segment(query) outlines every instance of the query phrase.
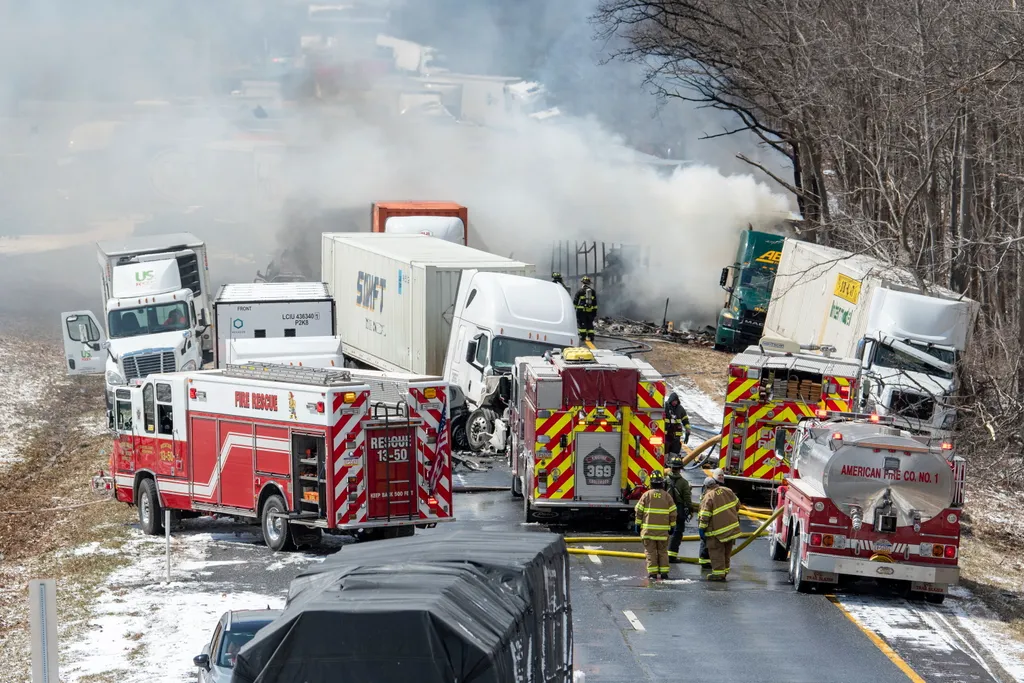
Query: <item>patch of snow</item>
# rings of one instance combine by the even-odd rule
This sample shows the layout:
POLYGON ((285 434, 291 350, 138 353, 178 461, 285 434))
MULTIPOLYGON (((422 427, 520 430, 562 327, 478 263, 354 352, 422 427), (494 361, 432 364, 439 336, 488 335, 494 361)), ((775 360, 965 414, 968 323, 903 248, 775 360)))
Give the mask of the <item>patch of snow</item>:
POLYGON ((699 389, 691 382, 687 381, 671 387, 670 391, 677 393, 684 407, 689 415, 697 415, 716 429, 721 427, 724 419, 724 409, 720 404, 699 389))
POLYGON ((31 409, 56 385, 67 380, 60 371, 62 366, 51 362, 50 354, 40 357, 40 350, 46 348, 40 344, 31 344, 15 339, 0 339, 0 468, 21 461, 20 446, 24 444, 24 433, 42 424, 40 420, 29 417, 31 409))
POLYGON ((926 651, 946 653, 959 649, 952 635, 935 629, 928 621, 922 618, 922 614, 908 602, 852 595, 842 597, 841 602, 848 612, 865 628, 875 633, 895 648, 905 647, 914 651, 926 651))
POLYGON ((986 647, 1002 668, 1019 681, 1024 681, 1024 644, 1004 632, 1005 624, 994 614, 969 590, 961 586, 955 586, 950 589, 950 597, 957 598, 949 608, 959 625, 965 629, 986 647))
POLYGON ((97 414, 82 417, 79 422, 79 426, 88 436, 102 436, 109 433, 109 429, 106 417, 102 412, 97 414))
POLYGON ((102 543, 94 541, 87 544, 70 549, 66 554, 77 557, 93 555, 115 555, 121 553, 118 549, 102 547, 102 543))

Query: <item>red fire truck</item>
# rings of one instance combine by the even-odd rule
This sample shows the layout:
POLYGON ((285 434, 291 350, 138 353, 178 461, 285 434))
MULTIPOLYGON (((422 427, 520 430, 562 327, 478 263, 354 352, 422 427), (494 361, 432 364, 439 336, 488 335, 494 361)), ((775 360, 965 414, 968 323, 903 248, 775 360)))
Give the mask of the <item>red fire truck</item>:
POLYGON ((646 489, 651 471, 664 471, 664 417, 665 381, 650 364, 605 350, 570 348, 550 356, 517 358, 513 368, 509 451, 513 475, 511 488, 513 495, 523 497, 526 520, 551 519, 583 512, 616 513, 631 512, 636 500, 646 489))
POLYGON ((764 338, 759 346, 752 346, 734 357, 730 362, 719 465, 730 479, 772 486, 778 485, 790 470, 789 458, 792 453, 794 431, 799 421, 814 416, 817 410, 850 411, 855 401, 860 367, 855 359, 835 358, 808 350, 789 340, 764 338), (776 450, 776 436, 784 433, 783 450, 776 450))
POLYGON ((769 547, 772 560, 789 560, 790 580, 798 591, 806 592, 819 585, 835 584, 844 579, 877 579, 901 583, 912 594, 937 603, 943 600, 949 585, 956 585, 959 575, 957 563, 966 469, 966 461, 953 453, 952 444, 905 432, 888 417, 822 412, 820 417, 802 422, 795 432, 794 472, 776 492, 776 501, 784 510, 773 526, 769 547))
POLYGON ((356 533, 372 538, 414 534, 415 528, 452 520, 451 457, 446 383, 436 377, 253 363, 220 370, 152 375, 114 393, 115 438, 110 461, 110 476, 99 476, 93 486, 112 489, 118 501, 137 505, 140 524, 147 534, 161 533, 165 508, 185 517, 212 514, 259 521, 266 544, 275 551, 317 542, 324 531, 356 533))

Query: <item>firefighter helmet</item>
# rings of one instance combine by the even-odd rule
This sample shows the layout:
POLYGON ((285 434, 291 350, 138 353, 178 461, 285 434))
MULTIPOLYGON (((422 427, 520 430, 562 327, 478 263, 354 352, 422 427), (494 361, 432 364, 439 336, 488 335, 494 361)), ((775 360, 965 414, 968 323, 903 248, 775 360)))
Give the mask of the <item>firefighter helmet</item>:
POLYGON ((551 277, 554 282, 561 282, 563 278, 562 274, 560 272, 554 271, 556 272, 552 272, 551 277))
POLYGON ((677 457, 674 457, 669 460, 668 464, 671 469, 677 469, 683 467, 683 463, 681 458, 677 457))
POLYGON ((586 285, 588 285, 592 283, 591 277, 587 276, 583 276, 581 279, 581 284, 586 285))
POLYGON ((664 484, 664 476, 662 472, 658 470, 651 471, 650 479, 650 483, 652 487, 659 486, 664 484))

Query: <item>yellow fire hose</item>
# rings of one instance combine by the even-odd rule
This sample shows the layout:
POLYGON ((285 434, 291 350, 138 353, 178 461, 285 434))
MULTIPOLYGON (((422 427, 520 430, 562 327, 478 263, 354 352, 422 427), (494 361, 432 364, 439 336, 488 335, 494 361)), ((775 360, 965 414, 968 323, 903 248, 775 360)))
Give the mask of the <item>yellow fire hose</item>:
MULTIPOLYGON (((646 559, 643 553, 599 549, 577 548, 568 548, 569 554, 592 555, 638 559, 646 559)), ((766 518, 755 531, 741 534, 740 537, 746 537, 745 541, 733 549, 732 555, 735 555, 744 549, 757 537, 763 534, 768 527, 782 512, 781 506, 766 518)), ((566 543, 614 543, 641 542, 640 537, 565 537, 566 543)), ((684 557, 677 557, 680 562, 698 564, 698 558, 684 557)), ((683 541, 691 541, 698 540, 699 536, 683 536, 683 541)))

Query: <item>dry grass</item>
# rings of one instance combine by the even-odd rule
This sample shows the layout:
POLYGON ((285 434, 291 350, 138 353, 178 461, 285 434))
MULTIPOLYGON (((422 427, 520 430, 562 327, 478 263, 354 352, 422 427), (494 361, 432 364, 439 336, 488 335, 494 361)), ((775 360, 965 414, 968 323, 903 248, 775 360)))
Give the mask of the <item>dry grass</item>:
POLYGON ((87 616, 99 585, 112 571, 126 563, 122 556, 108 551, 119 549, 132 514, 129 507, 95 499, 89 491, 89 478, 101 468, 106 469, 111 438, 89 434, 82 426, 82 419, 102 411, 102 378, 88 378, 56 386, 37 406, 39 420, 46 421, 31 434, 27 434, 21 461, 0 472, 0 657, 0 667, 12 681, 28 677, 27 584, 30 578, 55 578, 58 586, 58 612, 62 640, 72 636, 87 616), (96 542, 106 553, 73 554, 70 548, 96 542), (65 507, 81 503, 95 503, 81 507, 43 512, 44 508, 65 507), (31 514, 8 514, 28 510, 31 514))
POLYGON ((652 345, 652 351, 639 356, 653 365, 656 369, 665 374, 676 374, 691 379, 699 389, 717 402, 724 403, 729 363, 734 354, 716 351, 709 347, 661 341, 657 340, 643 339, 652 345))

